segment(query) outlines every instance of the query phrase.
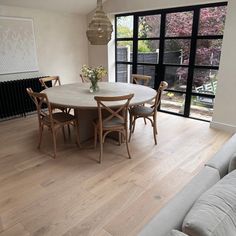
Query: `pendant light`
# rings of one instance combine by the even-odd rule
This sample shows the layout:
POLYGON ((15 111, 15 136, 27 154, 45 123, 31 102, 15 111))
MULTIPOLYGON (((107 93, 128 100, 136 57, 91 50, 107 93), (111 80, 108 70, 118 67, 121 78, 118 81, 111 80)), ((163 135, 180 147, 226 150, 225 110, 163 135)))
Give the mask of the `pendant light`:
POLYGON ((106 45, 110 40, 113 29, 112 25, 110 21, 106 15, 103 10, 102 1, 103 0, 97 0, 97 7, 94 15, 90 23, 89 24, 87 32, 86 32, 88 40, 89 40, 92 45, 106 45))

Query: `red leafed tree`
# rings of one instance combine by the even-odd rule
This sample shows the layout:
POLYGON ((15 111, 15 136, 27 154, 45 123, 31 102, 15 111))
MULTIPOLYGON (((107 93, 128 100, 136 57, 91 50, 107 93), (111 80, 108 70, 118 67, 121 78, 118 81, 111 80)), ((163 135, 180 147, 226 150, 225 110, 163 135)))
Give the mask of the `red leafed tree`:
MULTIPOLYGON (((224 27, 226 16, 226 6, 215 7, 205 8, 201 9, 200 14, 200 18, 198 32, 198 36, 219 35, 223 35, 224 27)), ((186 12, 170 13, 166 15, 166 28, 165 37, 182 37, 191 36, 192 34, 193 12, 191 11, 186 12)), ((208 39, 199 39, 197 42, 197 48, 196 52, 195 65, 215 66, 219 65, 221 49, 222 40, 218 39, 214 40, 208 39)), ((160 17, 154 16, 146 16, 141 19, 139 26, 139 37, 158 37, 160 33, 160 17)), ((171 39, 165 42, 165 52, 170 51, 182 51, 182 58, 181 63, 188 64, 189 59, 190 47, 190 40, 186 39, 171 39)), ((205 83, 213 79, 215 79, 212 73, 207 70, 197 70, 194 76, 194 86, 200 86, 205 83)), ((181 84, 186 84, 187 78, 187 70, 183 68, 179 68, 177 71, 177 76, 179 76, 181 84)), ((150 44, 152 43, 150 40, 150 44)))

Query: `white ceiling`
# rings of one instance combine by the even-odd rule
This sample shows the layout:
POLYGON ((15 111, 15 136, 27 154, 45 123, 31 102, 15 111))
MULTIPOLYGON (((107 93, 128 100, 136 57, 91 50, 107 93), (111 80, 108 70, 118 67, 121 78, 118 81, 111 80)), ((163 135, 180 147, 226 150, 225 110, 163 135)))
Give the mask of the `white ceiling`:
POLYGON ((97 0, 0 0, 0 5, 13 6, 21 7, 32 8, 40 9, 57 11, 71 13, 87 14, 96 8, 97 0))

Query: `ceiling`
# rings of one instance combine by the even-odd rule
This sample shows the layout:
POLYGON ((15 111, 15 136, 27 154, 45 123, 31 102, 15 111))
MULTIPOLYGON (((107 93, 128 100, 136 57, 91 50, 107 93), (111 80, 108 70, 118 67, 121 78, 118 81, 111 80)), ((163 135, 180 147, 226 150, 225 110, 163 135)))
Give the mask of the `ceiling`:
MULTIPOLYGON (((87 14, 96 8, 97 1, 95 0, 0 0, 0 5, 13 6, 31 8, 41 9, 48 10, 70 13, 87 14)), ((105 2, 105 0, 102 1, 105 2)))

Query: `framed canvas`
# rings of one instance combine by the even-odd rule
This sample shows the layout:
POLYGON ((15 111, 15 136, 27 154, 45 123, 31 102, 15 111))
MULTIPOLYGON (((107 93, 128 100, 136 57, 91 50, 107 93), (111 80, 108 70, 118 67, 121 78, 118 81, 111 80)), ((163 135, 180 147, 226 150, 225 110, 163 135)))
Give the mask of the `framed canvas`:
POLYGON ((23 18, 4 17, 0 16, 0 75, 7 74, 15 73, 32 72, 38 71, 38 65, 36 49, 35 38, 33 26, 33 19, 23 18))

